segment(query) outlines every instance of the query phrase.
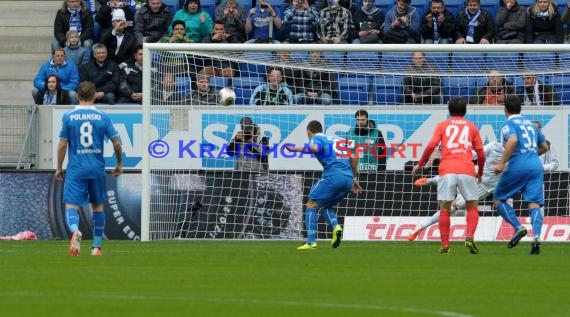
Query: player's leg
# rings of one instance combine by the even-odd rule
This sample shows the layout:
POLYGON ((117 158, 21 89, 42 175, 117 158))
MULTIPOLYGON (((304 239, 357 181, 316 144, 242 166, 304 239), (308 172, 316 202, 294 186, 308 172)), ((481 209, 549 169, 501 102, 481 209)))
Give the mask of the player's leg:
POLYGON ((467 211, 466 214, 466 235, 465 246, 469 248, 471 254, 478 254, 479 250, 474 240, 475 232, 477 228, 479 219, 478 204, 479 193, 478 189, 478 185, 475 177, 468 175, 457 175, 459 190, 464 198, 467 211))
POLYGON ((322 197, 325 192, 326 188, 325 179, 319 179, 312 187, 309 193, 309 199, 306 205, 305 214, 305 228, 307 236, 307 242, 301 246, 296 249, 301 250, 309 250, 317 248, 316 237, 317 239, 318 212, 319 204, 317 201, 322 198, 322 197))
POLYGON ((414 186, 418 187, 432 185, 437 185, 437 181, 439 178, 439 176, 434 176, 436 177, 428 178, 421 178, 417 179, 414 183, 414 186))
POLYGON ((457 184, 458 182, 456 174, 446 174, 438 179, 438 191, 437 196, 440 206, 439 227, 442 247, 440 251, 443 255, 449 253, 450 245, 449 237, 450 227, 450 213, 452 202, 456 197, 457 193, 457 184))
POLYGON ((500 178, 493 194, 494 204, 495 208, 502 218, 514 228, 515 233, 509 242, 507 247, 511 248, 515 247, 518 243, 527 233, 527 229, 521 225, 514 209, 507 201, 510 197, 512 197, 522 189, 522 184, 526 181, 522 177, 522 175, 515 175, 507 170, 500 178))
POLYGON ((105 226, 105 221, 104 204, 106 197, 106 187, 105 177, 89 180, 89 198, 92 205, 93 215, 92 214, 93 234, 93 240, 91 254, 97 256, 101 256, 102 254, 101 250, 103 237, 105 226))
MULTIPOLYGON (((410 234, 408 236, 408 241, 414 241, 421 232, 432 225, 438 223, 439 219, 440 211, 438 211, 425 221, 417 228, 410 234)), ((440 177, 436 176, 431 178, 420 178, 414 182, 414 186, 418 187, 422 186, 433 185, 437 185, 437 182, 440 177)))
POLYGON ((543 182, 543 173, 541 172, 529 177, 529 179, 523 190, 523 198, 528 204, 533 232, 534 232, 534 236, 531 249, 530 254, 540 254, 541 241, 540 239, 543 222, 543 213, 540 207, 544 205, 543 182))
POLYGON ((343 235, 343 231, 342 227, 339 223, 337 217, 336 210, 335 212, 334 207, 351 192, 353 179, 349 177, 339 177, 335 180, 333 180, 334 185, 336 185, 336 193, 331 202, 330 203, 330 207, 326 205, 321 211, 323 216, 327 222, 333 230, 331 242, 331 248, 338 248, 342 240, 343 235))
POLYGON ((64 200, 66 211, 65 217, 67 226, 72 235, 70 241, 69 251, 71 256, 79 256, 81 244, 82 234, 79 229, 79 206, 83 206, 87 204, 88 200, 87 181, 82 179, 77 179, 71 176, 65 178, 64 189, 64 200))

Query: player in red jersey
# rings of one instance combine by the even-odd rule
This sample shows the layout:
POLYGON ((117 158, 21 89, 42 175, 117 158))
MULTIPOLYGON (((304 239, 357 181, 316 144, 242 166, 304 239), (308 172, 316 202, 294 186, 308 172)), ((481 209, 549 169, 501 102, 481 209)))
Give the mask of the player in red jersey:
POLYGON ((434 151, 441 142, 441 155, 439 169, 438 192, 437 196, 440 206, 439 228, 442 242, 441 254, 448 254, 450 250, 449 234, 450 226, 450 213, 452 201, 457 197, 457 188, 466 200, 467 214, 467 230, 465 244, 472 254, 478 254, 479 250, 473 238, 477 227, 479 217, 478 210, 477 182, 481 182, 485 160, 483 145, 478 129, 474 124, 464 118, 467 106, 465 100, 459 97, 453 97, 448 104, 450 118, 439 123, 420 160, 413 168, 412 174, 417 175, 425 164, 433 151, 434 151), (472 151, 476 152, 479 169, 476 176, 473 161, 472 151))

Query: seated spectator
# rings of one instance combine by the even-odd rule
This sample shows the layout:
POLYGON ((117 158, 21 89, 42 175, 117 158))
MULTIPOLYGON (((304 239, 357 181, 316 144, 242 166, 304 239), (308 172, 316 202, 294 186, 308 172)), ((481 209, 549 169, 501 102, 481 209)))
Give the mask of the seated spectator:
POLYGON ((186 34, 186 29, 184 21, 178 20, 172 22, 172 34, 166 36, 161 39, 161 42, 166 43, 190 43, 192 42, 188 36, 186 34))
POLYGON ((118 64, 121 69, 126 66, 128 62, 131 62, 137 47, 137 41, 134 34, 130 32, 126 32, 126 20, 125 15, 122 9, 117 9, 113 11, 112 23, 113 27, 112 32, 107 32, 102 35, 101 44, 103 44, 107 47, 109 59, 118 64))
POLYGON ((412 55, 412 63, 407 73, 412 75, 407 75, 403 80, 404 103, 423 104, 441 104, 441 79, 433 75, 439 73, 436 67, 428 63, 423 52, 414 52, 412 55))
POLYGON ((108 59, 107 47, 103 44, 98 43, 93 46, 93 55, 94 59, 88 63, 84 64, 79 67, 80 81, 90 81, 96 86, 95 102, 98 103, 115 104, 117 99, 116 96, 121 77, 120 70, 115 62, 108 59))
POLYGON ((52 74, 47 76, 45 83, 44 89, 37 94, 35 98, 35 104, 40 105, 72 105, 71 100, 68 92, 63 90, 60 84, 58 77, 52 74))
POLYGON ((171 66, 166 66, 162 73, 160 77, 153 80, 152 94, 152 100, 153 104, 164 105, 181 105, 186 103, 185 97, 178 90, 176 83, 176 73, 171 66))
POLYGON ((483 87, 481 87, 476 91, 476 95, 471 97, 469 100, 469 104, 494 105, 504 105, 504 100, 506 95, 511 95, 516 93, 515 89, 512 86, 508 85, 504 77, 498 72, 498 71, 494 70, 490 72, 487 84, 483 87))
POLYGON ((387 12, 383 29, 384 37, 384 43, 395 44, 411 43, 412 44, 419 43, 421 22, 416 8, 410 5, 411 0, 398 0, 396 5, 387 12))
POLYGON ((521 44, 525 42, 525 30, 528 19, 526 10, 517 3, 517 0, 503 0, 504 6, 500 7, 497 13, 495 21, 496 31, 494 42, 504 44, 521 44))
POLYGON ((423 18, 421 28, 421 33, 424 44, 452 44, 454 35, 454 15, 446 9, 442 0, 432 0, 430 4, 430 9, 423 18))
POLYGON ((249 105, 293 105, 293 96, 290 89, 281 85, 283 79, 281 70, 277 68, 270 68, 267 74, 268 83, 262 84, 255 88, 251 95, 249 105))
MULTIPOLYGON (((209 76, 234 77, 234 69, 238 70, 238 66, 231 62, 227 59, 220 59, 213 58, 209 59, 204 59, 204 68, 199 72, 209 76)), ((215 21, 214 27, 212 35, 204 40, 205 43, 230 43, 234 41, 233 36, 225 31, 225 26, 224 21, 215 21)))
POLYGON ((283 24, 285 24, 289 29, 289 34, 285 34, 286 41, 290 43, 311 43, 316 41, 315 35, 319 25, 319 13, 315 9, 310 7, 308 0, 293 0, 293 5, 284 12, 283 24))
POLYGON ((536 76, 532 74, 524 74, 523 79, 524 87, 518 93, 522 100, 524 105, 533 106, 549 106, 560 105, 560 101, 558 96, 554 90, 552 85, 542 83, 537 80, 536 76))
POLYGON ((139 43, 152 43, 159 42, 162 38, 168 34, 168 28, 172 20, 172 13, 169 7, 163 4, 161 0, 150 0, 146 3, 145 3, 137 13, 135 17, 135 34, 139 43))
POLYGON ((227 0, 224 4, 220 4, 216 6, 214 13, 215 21, 224 21, 225 25, 226 32, 232 35, 232 37, 236 43, 242 43, 246 41, 246 34, 245 27, 247 16, 247 12, 244 6, 235 0, 227 0))
MULTIPOLYGON (((323 8, 326 1, 320 0, 309 0, 308 3, 310 7, 314 9, 318 12, 320 12, 323 8)), ((284 13, 288 8, 290 8, 295 5, 294 4, 295 0, 284 0, 283 5, 283 9, 284 13)))
POLYGON ((329 5, 320 11, 318 34, 322 43, 330 43, 334 44, 347 43, 351 41, 350 35, 350 31, 352 27, 352 15, 349 10, 339 5, 338 0, 329 0, 329 5))
POLYGON ((314 51, 310 53, 310 59, 306 62, 307 66, 302 72, 302 85, 297 89, 297 93, 294 97, 295 104, 301 105, 310 104, 328 105, 332 104, 333 98, 333 92, 339 89, 333 89, 333 80, 334 76, 332 73, 325 71, 320 71, 314 68, 327 69, 327 64, 320 51, 314 51))
MULTIPOLYGON (((562 17, 561 18, 561 22, 565 24, 570 23, 570 0, 566 6, 565 6, 562 17)), ((567 32, 564 42, 566 44, 570 44, 570 32, 567 32)))
POLYGON ((246 43, 279 43, 279 41, 273 39, 274 34, 279 31, 282 25, 281 12, 279 8, 274 8, 267 0, 260 0, 258 7, 251 8, 245 24, 245 33, 250 36, 246 43))
POLYGON ((526 43, 543 44, 563 44, 564 32, 560 16, 558 13, 554 3, 549 0, 537 0, 535 5, 528 8, 527 11, 529 20, 525 31, 526 37, 526 43))
POLYGON ((192 105, 217 105, 217 92, 214 88, 210 86, 209 75, 199 74, 198 73, 196 81, 196 89, 189 92, 185 98, 192 105))
POLYGON ((95 21, 100 25, 101 29, 101 37, 110 32, 114 29, 113 23, 114 12, 117 10, 122 10, 123 14, 125 17, 125 32, 131 33, 134 29, 135 22, 135 18, 134 13, 129 6, 127 1, 123 0, 109 0, 109 1, 101 5, 96 16, 95 17, 95 21))
POLYGON ((66 34, 70 30, 76 30, 80 35, 80 39, 83 47, 90 51, 93 44, 93 18, 84 0, 63 0, 62 8, 57 11, 54 23, 54 35, 55 39, 52 43, 52 52, 56 48, 64 47, 67 40, 66 34))
POLYGON ((363 0, 360 8, 356 9, 353 18, 353 23, 357 34, 354 38, 353 43, 358 44, 358 43, 369 44, 382 43, 383 34, 382 31, 382 25, 384 24, 385 16, 384 12, 379 8, 375 6, 374 0, 363 0))
MULTIPOLYGON (((185 22, 186 34, 191 41, 195 43, 200 43, 212 33, 213 23, 211 16, 202 8, 199 0, 186 0, 184 7, 176 12, 172 21, 181 20, 185 22)), ((168 30, 168 34, 172 34, 172 30, 173 26, 171 25, 168 30)))
POLYGON ((37 96, 41 91, 41 93, 45 92, 46 80, 49 75, 53 75, 57 76, 62 90, 68 92, 72 104, 77 104, 76 91, 79 84, 80 78, 77 66, 73 63, 66 61, 64 48, 56 48, 53 53, 52 58, 41 66, 34 80, 34 88, 32 91, 33 100, 37 100, 37 96))
POLYGON ((119 96, 118 103, 133 103, 142 104, 143 68, 143 48, 139 43, 134 54, 134 60, 121 70, 121 78, 119 86, 119 96))
POLYGON ((74 30, 69 30, 66 35, 67 39, 64 49, 67 60, 74 63, 78 66, 87 62, 90 60, 90 52, 82 46, 80 44, 80 40, 79 33, 74 30))
POLYGON ((465 9, 459 12, 455 20, 455 44, 492 44, 495 32, 495 26, 493 18, 488 11, 481 9, 480 4, 480 0, 468 0, 465 9))

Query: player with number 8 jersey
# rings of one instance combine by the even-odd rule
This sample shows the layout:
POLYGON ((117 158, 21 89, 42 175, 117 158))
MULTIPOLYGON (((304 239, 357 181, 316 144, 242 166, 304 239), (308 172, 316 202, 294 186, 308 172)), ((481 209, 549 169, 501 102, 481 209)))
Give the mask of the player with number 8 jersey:
POLYGON ((469 248, 472 254, 476 254, 480 251, 474 241, 474 236, 477 226, 479 217, 478 210, 478 203, 477 182, 481 182, 485 160, 483 145, 478 129, 473 123, 464 118, 467 108, 465 100, 459 97, 454 97, 449 102, 448 107, 450 118, 438 124, 418 164, 413 167, 412 174, 416 175, 426 163, 434 150, 441 142, 441 156, 439 170, 438 191, 437 195, 440 206, 439 228, 442 243, 441 254, 449 254, 450 246, 449 238, 450 222, 450 213, 452 201, 456 198, 458 189, 466 200, 467 212, 467 228, 465 246, 469 248), (477 153, 478 171, 476 175, 472 151, 477 153))
POLYGON ((57 167, 55 176, 58 181, 64 180, 62 168, 66 153, 69 149, 69 157, 64 186, 64 200, 66 211, 66 223, 72 235, 69 251, 71 256, 78 256, 80 252, 80 244, 82 235, 79 229, 79 207, 92 203, 93 242, 91 255, 101 256, 101 245, 105 224, 105 219, 103 208, 106 197, 105 170, 105 161, 103 155, 105 136, 112 141, 115 154, 117 158, 117 165, 113 172, 116 177, 122 173, 122 149, 118 134, 109 116, 92 105, 95 99, 95 86, 89 82, 84 82, 79 85, 77 93, 79 104, 75 109, 64 114, 62 120, 62 128, 60 132, 60 141, 58 145, 57 167))

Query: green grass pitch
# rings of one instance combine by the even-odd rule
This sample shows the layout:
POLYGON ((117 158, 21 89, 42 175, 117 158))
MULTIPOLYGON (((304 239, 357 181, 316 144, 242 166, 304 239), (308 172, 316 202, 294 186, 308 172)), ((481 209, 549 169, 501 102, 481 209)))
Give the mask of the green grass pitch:
POLYGON ((437 243, 385 242, 381 243, 345 242, 337 249, 330 249, 328 241, 319 241, 319 250, 297 251, 298 241, 176 241, 148 242, 104 241, 104 257, 93 257, 88 254, 89 241, 83 241, 83 255, 74 259, 67 254, 68 241, 32 241, 14 242, 0 241, 0 316, 228 316, 434 316, 457 317, 480 316, 570 316, 570 244, 544 243, 541 256, 529 256, 530 243, 523 243, 514 249, 506 249, 506 243, 480 243, 481 254, 472 256, 460 241, 454 242, 450 255, 440 256, 437 243))

